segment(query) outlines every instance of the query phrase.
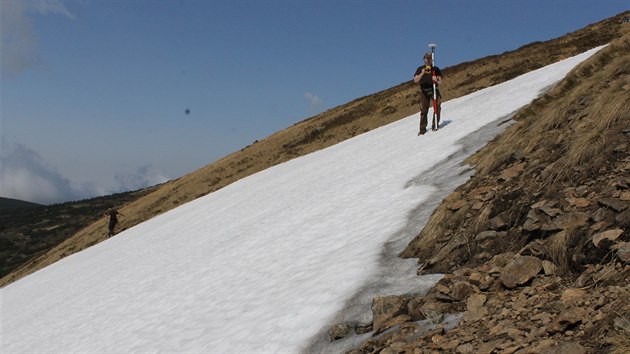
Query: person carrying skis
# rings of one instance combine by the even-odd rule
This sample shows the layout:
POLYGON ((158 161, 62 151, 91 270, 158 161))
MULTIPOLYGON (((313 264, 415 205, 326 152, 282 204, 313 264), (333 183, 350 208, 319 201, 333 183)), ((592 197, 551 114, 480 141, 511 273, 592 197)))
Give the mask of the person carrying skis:
POLYGON ((109 231, 108 236, 110 237, 115 235, 114 229, 116 225, 118 222, 117 215, 120 215, 124 217, 124 215, 116 210, 112 208, 108 208, 106 214, 105 212, 104 216, 109 216, 109 222, 108 227, 109 231))
MULTIPOLYGON (((426 133, 428 110, 433 99, 433 85, 435 82, 437 102, 437 110, 436 114, 438 127, 440 121, 441 101, 441 95, 439 89, 436 88, 442 81, 442 75, 440 69, 436 66, 432 66, 432 56, 430 52, 426 52, 423 58, 424 65, 417 68, 413 81, 420 84, 420 102, 421 106, 420 117, 420 129, 418 135, 422 135, 426 133)), ((434 131, 437 127, 432 126, 434 131)))

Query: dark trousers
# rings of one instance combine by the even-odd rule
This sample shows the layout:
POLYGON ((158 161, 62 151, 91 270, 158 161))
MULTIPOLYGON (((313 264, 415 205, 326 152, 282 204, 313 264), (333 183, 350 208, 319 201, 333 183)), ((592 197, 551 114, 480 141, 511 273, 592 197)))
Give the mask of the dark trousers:
POLYGON ((115 234, 114 230, 117 223, 117 221, 112 221, 111 219, 108 226, 109 232, 109 234, 107 235, 111 236, 115 235, 115 234))
MULTIPOLYGON (((421 107, 420 116, 420 132, 422 133, 426 132, 427 122, 427 117, 428 111, 431 106, 433 99, 433 95, 428 95, 421 91, 420 94, 420 103, 421 107)), ((438 127, 440 122, 441 102, 441 98, 438 90, 437 101, 437 119, 438 127)))

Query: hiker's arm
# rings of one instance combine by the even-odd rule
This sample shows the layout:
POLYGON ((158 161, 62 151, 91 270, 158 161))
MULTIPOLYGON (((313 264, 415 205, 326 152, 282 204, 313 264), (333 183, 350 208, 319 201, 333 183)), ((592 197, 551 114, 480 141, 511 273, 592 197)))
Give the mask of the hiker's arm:
POLYGON ((414 83, 418 83, 421 79, 424 74, 424 70, 423 69, 420 73, 415 75, 414 78, 414 83))
POLYGON ((418 83, 421 79, 425 72, 425 70, 423 66, 422 69, 420 68, 417 69, 413 79, 414 83, 418 83))

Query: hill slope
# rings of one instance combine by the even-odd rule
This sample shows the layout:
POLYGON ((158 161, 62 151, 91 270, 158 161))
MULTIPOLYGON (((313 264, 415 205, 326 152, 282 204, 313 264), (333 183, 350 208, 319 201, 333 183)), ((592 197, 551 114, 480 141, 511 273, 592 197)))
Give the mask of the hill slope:
POLYGON ((0 211, 5 212, 13 209, 24 208, 35 207, 40 205, 38 204, 25 201, 8 198, 0 197, 0 211))
POLYGON ((403 294, 386 299, 374 299, 373 312, 376 335, 351 352, 356 353, 399 352, 431 352, 492 353, 496 352, 537 353, 630 353, 630 183, 630 25, 624 28, 625 35, 580 65, 557 86, 514 116, 517 123, 468 160, 479 171, 439 206, 422 232, 411 242, 402 255, 419 259, 419 273, 443 272, 447 275, 425 296, 416 297, 403 294), (442 324, 429 331, 416 321, 427 319, 438 322, 448 313, 462 313, 462 324, 448 332, 442 324), (383 336, 377 333, 395 325, 394 329, 383 336), (378 310, 386 305, 390 308, 389 312, 378 310))
MULTIPOLYGON (((27 207, 5 209, 0 212, 0 277, 4 277, 33 258, 44 254, 85 227, 101 218, 105 210, 109 207, 121 207, 155 190, 156 186, 137 191, 93 198, 87 200, 50 205, 40 205, 28 203, 27 207)), ((16 206, 12 201, 11 205, 16 206)))
MULTIPOLYGON (((3 311, 3 343, 5 351, 102 352, 158 351, 215 352, 300 352, 306 342, 320 332, 330 318, 347 317, 337 312, 345 303, 369 312, 371 296, 401 290, 400 284, 414 294, 426 292, 422 290, 440 278, 432 274, 419 280, 414 274, 415 261, 398 258, 398 252, 414 237, 438 202, 471 176, 461 162, 488 142, 488 138, 506 129, 505 120, 567 75, 572 68, 604 48, 599 47, 495 86, 444 103, 443 107, 451 116, 440 131, 417 137, 417 116, 411 116, 331 147, 262 171, 154 218, 96 246, 69 257, 0 290, 7 311, 3 311), (24 340, 40 336, 46 338, 39 342, 24 340), (390 277, 402 273, 403 278, 390 277)), ((325 352, 339 352, 330 348, 320 348, 325 352)))
MULTIPOLYGON (((128 228, 180 205, 219 189, 241 178, 294 158, 323 148, 417 112, 418 108, 417 88, 409 81, 393 88, 361 98, 301 122, 188 175, 164 185, 154 192, 126 206, 122 211, 127 217, 121 224, 121 228, 128 228)), ((445 81, 443 88, 445 100, 458 97, 570 56, 580 53, 620 36, 619 15, 554 40, 530 44, 513 51, 444 69, 445 81)), ((52 250, 36 258, 21 268, 0 280, 0 285, 4 285, 73 253, 103 240, 106 236, 106 222, 104 218, 80 231, 52 250)), ((410 68, 410 75, 414 68, 410 68)))

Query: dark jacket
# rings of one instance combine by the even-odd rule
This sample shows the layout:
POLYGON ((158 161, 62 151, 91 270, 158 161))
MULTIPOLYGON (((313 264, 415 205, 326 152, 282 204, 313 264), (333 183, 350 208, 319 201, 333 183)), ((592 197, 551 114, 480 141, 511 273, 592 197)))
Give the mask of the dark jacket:
MULTIPOLYGON (((434 73, 435 76, 442 77, 440 69, 436 66, 421 66, 417 68, 414 77, 421 74, 424 69, 425 71, 424 75, 421 78, 419 84, 420 84, 421 92, 425 95, 429 97, 433 96, 433 82, 432 77, 434 73)), ((441 97, 440 91, 437 88, 438 84, 436 82, 436 87, 437 91, 436 93, 438 97, 441 97)))
MULTIPOLYGON (((429 66, 429 71, 424 74, 421 78, 420 82, 420 87, 423 88, 432 88, 433 84, 432 77, 432 71, 436 72, 435 73, 435 76, 441 77, 442 75, 440 69, 436 66, 432 66, 434 67, 429 66)), ((419 75, 421 74, 423 70, 427 70, 425 66, 421 66, 419 67, 418 67, 414 75, 415 76, 419 75)))

